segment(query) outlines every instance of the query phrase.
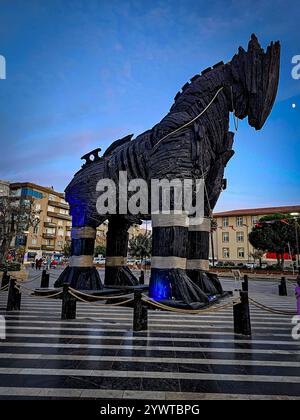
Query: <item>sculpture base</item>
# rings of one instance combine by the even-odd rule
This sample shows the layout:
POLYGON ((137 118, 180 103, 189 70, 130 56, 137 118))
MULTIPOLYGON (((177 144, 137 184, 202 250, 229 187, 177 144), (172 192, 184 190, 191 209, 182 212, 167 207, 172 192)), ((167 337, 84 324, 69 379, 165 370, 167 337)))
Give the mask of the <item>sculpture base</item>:
POLYGON ((204 304, 209 304, 209 298, 199 286, 191 281, 191 280, 187 275, 185 270, 181 269, 162 269, 152 268, 149 293, 149 296, 155 300, 160 301, 173 301, 173 302, 177 301, 181 304, 190 306, 192 308, 196 309, 204 304))
POLYGON ((73 288, 79 290, 99 290, 103 289, 103 285, 101 279, 97 270, 95 267, 67 267, 63 272, 55 283, 54 287, 61 287, 65 284, 67 284, 73 288))
POLYGON ((104 282, 105 286, 136 286, 140 285, 138 280, 127 266, 109 266, 105 268, 105 280, 104 282))
POLYGON ((187 270, 187 274, 194 284, 196 284, 206 295, 211 296, 222 296, 224 292, 221 284, 216 274, 200 270, 187 270))

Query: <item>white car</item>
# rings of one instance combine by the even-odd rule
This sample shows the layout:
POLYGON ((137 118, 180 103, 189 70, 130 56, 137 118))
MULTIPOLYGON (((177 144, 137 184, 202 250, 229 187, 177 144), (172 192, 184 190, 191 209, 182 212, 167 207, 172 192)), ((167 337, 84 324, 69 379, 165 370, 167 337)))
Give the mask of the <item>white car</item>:
POLYGON ((100 258, 96 257, 98 258, 94 258, 93 263, 96 264, 105 264, 106 260, 105 258, 100 258))

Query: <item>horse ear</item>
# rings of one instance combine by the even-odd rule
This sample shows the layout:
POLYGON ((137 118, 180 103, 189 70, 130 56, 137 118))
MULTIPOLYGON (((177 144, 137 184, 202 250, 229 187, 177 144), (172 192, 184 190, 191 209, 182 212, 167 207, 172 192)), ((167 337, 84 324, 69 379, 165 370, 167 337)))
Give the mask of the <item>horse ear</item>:
POLYGON ((254 34, 252 34, 251 39, 248 45, 248 53, 254 52, 255 50, 259 51, 263 49, 262 48, 260 44, 256 35, 254 34))

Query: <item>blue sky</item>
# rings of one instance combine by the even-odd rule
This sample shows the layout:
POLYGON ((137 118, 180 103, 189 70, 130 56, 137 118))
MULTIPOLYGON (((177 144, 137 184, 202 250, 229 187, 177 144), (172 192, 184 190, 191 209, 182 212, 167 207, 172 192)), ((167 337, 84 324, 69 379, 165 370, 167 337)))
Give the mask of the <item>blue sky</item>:
POLYGON ((224 192, 218 204, 218 210, 273 205, 300 204, 300 121, 300 80, 296 81, 291 78, 292 57, 300 53, 300 9, 296 1, 255 1, 147 0, 0 0, 0 53, 7 58, 7 80, 0 80, 0 178, 15 181, 29 181, 63 190, 81 165, 80 156, 98 146, 104 150, 113 140, 130 133, 138 134, 153 126, 167 113, 178 90, 195 74, 221 60, 229 61, 241 44, 246 48, 252 31, 257 34, 263 46, 278 38, 282 43, 282 62, 279 94, 272 114, 262 132, 257 132, 244 121, 240 125, 235 142, 236 154, 229 164, 226 174, 229 182, 228 190, 224 192))

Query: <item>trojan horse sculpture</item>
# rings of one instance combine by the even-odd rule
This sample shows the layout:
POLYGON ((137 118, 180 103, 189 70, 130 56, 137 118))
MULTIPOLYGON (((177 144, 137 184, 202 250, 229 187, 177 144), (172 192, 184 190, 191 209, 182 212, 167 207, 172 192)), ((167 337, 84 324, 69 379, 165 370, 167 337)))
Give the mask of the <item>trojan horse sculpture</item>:
POLYGON ((150 297, 180 302, 195 307, 208 302, 209 295, 222 295, 222 288, 216 276, 209 273, 209 240, 212 212, 224 186, 224 170, 233 153, 234 133, 229 131, 230 113, 234 113, 237 119, 248 117, 249 124, 257 130, 262 128, 273 107, 278 87, 280 62, 280 43, 271 43, 265 53, 253 34, 247 52, 242 47, 229 63, 219 63, 192 78, 175 97, 175 102, 167 116, 150 130, 133 139, 131 135, 112 144, 102 157, 97 156, 100 148, 84 156, 86 162, 66 189, 66 198, 69 203, 73 220, 72 239, 72 255, 69 267, 61 275, 55 286, 67 283, 78 289, 100 289, 102 284, 97 271, 93 266, 93 253, 97 227, 108 219, 107 252, 105 275, 105 285, 137 285, 138 281, 127 267, 126 260, 128 249, 128 230, 131 225, 150 218, 151 214, 141 214, 137 216, 115 215, 99 215, 96 209, 97 196, 96 186, 99 179, 108 178, 118 183, 119 171, 127 171, 128 179, 142 178, 149 183, 151 179, 191 179, 203 176, 206 185, 205 206, 205 218, 202 224, 190 226, 187 215, 152 215, 153 237, 152 264, 150 286, 150 297))

